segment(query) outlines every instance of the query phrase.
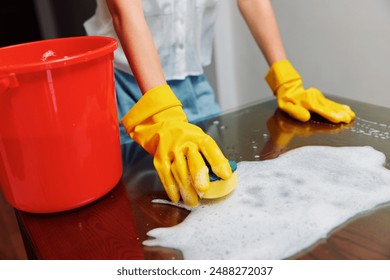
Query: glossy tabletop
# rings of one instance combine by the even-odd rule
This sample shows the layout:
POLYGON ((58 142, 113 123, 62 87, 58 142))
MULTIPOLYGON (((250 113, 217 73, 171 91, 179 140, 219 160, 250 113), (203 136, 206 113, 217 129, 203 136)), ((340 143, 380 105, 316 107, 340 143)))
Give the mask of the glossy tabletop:
MULTIPOLYGON (((153 228, 170 226, 178 224, 190 213, 186 210, 170 205, 151 203, 154 198, 167 199, 153 166, 152 158, 136 144, 130 143, 122 145, 124 171, 121 179, 112 191, 99 200, 81 208, 65 212, 52 214, 33 214, 16 211, 25 246, 30 258, 47 259, 179 259, 183 257, 179 251, 168 248, 154 247, 144 247, 141 242, 149 237, 145 234, 153 228)), ((371 146, 387 156, 386 167, 390 169, 390 109, 349 100, 333 97, 337 101, 350 105, 357 114, 355 121, 350 125, 341 124, 335 126, 315 115, 308 123, 300 123, 290 118, 276 108, 276 102, 272 100, 244 107, 198 123, 204 130, 214 138, 229 159, 237 161, 254 161, 271 159, 287 151, 298 147, 310 145, 343 146, 371 146)), ((320 241, 290 258, 297 259, 390 259, 390 202, 357 216, 330 232, 327 238, 320 241)))

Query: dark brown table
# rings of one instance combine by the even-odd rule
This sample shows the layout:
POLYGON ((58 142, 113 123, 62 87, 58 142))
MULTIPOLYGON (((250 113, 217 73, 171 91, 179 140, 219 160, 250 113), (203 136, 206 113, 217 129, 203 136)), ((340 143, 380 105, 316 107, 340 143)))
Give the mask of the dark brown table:
MULTIPOLYGON (((152 164, 152 158, 135 143, 122 145, 124 171, 122 178, 111 192, 97 201, 81 208, 65 212, 52 214, 31 214, 16 210, 17 217, 29 259, 178 259, 182 257, 180 252, 167 248, 142 246, 142 241, 147 238, 146 233, 153 228, 171 226, 179 223, 188 215, 189 211, 172 206, 151 203, 154 198, 167 198, 152 164)), ((245 160, 265 160, 274 158, 287 151, 298 147, 310 145, 343 146, 362 146, 369 145, 386 154, 387 158, 386 167, 390 169, 390 109, 349 100, 333 97, 336 100, 350 105, 358 116, 352 124, 333 125, 316 115, 307 123, 300 123, 290 118, 276 108, 276 102, 271 100, 238 109, 199 123, 202 128, 214 137, 227 157, 238 162, 245 160)), ((390 204, 385 204, 367 213, 362 214, 333 230, 326 239, 320 240, 314 245, 290 258, 298 259, 390 259, 390 204)))

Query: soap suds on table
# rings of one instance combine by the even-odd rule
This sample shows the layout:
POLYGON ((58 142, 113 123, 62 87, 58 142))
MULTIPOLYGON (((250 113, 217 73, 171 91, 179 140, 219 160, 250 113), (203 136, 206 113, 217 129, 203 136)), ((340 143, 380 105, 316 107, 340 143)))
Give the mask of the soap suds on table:
POLYGON ((282 259, 287 258, 301 251, 327 235, 330 231, 358 214, 390 201, 390 171, 384 167, 385 155, 369 147, 333 147, 309 146, 293 150, 272 160, 238 163, 238 186, 228 198, 216 203, 205 203, 191 209, 191 212, 183 222, 170 228, 156 228, 147 234, 155 239, 143 241, 145 246, 160 246, 178 249, 182 252, 185 259, 282 259))

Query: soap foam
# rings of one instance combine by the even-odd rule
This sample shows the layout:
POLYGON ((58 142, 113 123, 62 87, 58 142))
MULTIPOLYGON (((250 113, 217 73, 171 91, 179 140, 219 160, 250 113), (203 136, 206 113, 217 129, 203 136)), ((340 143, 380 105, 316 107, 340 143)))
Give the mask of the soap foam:
POLYGON ((158 228, 150 231, 147 235, 156 238, 144 241, 143 245, 175 248, 181 251, 185 259, 282 259, 292 256, 323 238, 333 229, 359 213, 366 211, 390 200, 390 171, 384 167, 385 155, 369 147, 330 147, 310 146, 296 149, 286 153, 273 160, 254 162, 240 162, 237 167, 238 177, 238 185, 234 192, 225 199, 214 203, 203 201, 201 205, 191 209, 191 212, 183 222, 170 228, 158 228))

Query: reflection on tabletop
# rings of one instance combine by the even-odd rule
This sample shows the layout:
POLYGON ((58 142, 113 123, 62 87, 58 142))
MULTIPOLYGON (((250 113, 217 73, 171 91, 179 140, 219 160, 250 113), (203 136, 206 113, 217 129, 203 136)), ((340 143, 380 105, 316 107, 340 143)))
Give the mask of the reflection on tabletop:
POLYGON ((330 123, 318 116, 314 115, 310 121, 306 122, 301 122, 293 119, 279 109, 276 109, 275 113, 267 120, 267 126, 270 136, 269 140, 265 144, 260 154, 260 159, 270 159, 275 158, 282 153, 283 153, 286 147, 294 137, 308 137, 314 134, 321 133, 332 134, 337 133, 348 127, 352 126, 353 122, 346 124, 343 123, 337 124, 330 123))
MULTIPOLYGON (((136 210, 133 214, 135 218, 138 231, 138 237, 140 241, 148 239, 147 234, 148 231, 157 227, 168 227, 176 225, 183 221, 190 211, 180 208, 151 202, 155 199, 160 199, 169 200, 164 190, 157 173, 153 165, 153 158, 139 145, 135 141, 130 141, 122 145, 123 171, 122 180, 126 186, 128 197, 132 205, 136 210)), ((144 247, 144 254, 146 259, 182 259, 182 255, 179 251, 167 248, 144 247)))

